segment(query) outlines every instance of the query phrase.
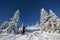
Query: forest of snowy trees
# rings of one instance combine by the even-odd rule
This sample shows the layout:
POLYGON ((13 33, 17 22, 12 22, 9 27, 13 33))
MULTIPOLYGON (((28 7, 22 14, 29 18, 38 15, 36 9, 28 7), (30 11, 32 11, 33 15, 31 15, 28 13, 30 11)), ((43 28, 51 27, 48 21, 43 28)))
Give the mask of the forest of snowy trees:
POLYGON ((40 25, 41 29, 40 27, 41 31, 45 31, 51 33, 60 33, 60 20, 50 8, 49 13, 51 14, 48 15, 47 11, 43 10, 45 9, 43 7, 41 10, 40 22, 42 23, 40 25))
MULTIPOLYGON (((43 9, 42 7, 41 11, 40 15, 41 13, 40 18, 40 24, 39 26, 38 22, 34 25, 26 27, 26 29, 36 29, 40 28, 40 31, 44 31, 50 33, 60 33, 60 20, 50 8, 49 13, 51 14, 46 13, 48 12, 44 10, 44 7, 43 9)), ((14 15, 10 20, 12 21, 8 22, 8 21, 3 22, 3 23, 0 28, 0 33, 5 33, 3 32, 12 33, 19 33, 19 28, 20 30, 19 26, 20 28, 19 21, 19 14, 20 14, 19 10, 17 10, 14 15)))

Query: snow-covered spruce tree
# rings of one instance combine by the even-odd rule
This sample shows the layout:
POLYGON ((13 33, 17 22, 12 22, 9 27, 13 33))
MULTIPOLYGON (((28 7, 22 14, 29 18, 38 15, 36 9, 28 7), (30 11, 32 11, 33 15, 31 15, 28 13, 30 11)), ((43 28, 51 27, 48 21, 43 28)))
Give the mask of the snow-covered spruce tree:
POLYGON ((40 22, 42 22, 40 24, 41 30, 46 30, 44 28, 46 27, 45 22, 48 17, 48 14, 44 9, 43 7, 41 10, 40 22))
POLYGON ((40 26, 38 24, 38 22, 36 22, 35 27, 36 27, 40 26))
POLYGON ((48 14, 44 9, 43 7, 41 10, 40 22, 43 23, 44 23, 48 16, 48 14))
POLYGON ((19 10, 17 10, 14 15, 11 19, 11 21, 9 22, 5 21, 2 25, 0 29, 2 30, 2 33, 19 33, 19 25, 20 27, 19 22, 19 12, 20 14, 19 10))
POLYGON ((48 15, 52 18, 50 18, 51 26, 51 31, 56 32, 57 30, 57 21, 58 23, 57 19, 59 19, 51 9, 50 11, 50 15, 48 15))
POLYGON ((9 23, 9 27, 11 28, 8 28, 7 32, 10 33, 13 31, 14 33, 18 33, 19 31, 19 24, 18 26, 19 22, 19 10, 17 10, 14 15, 14 17, 12 17, 10 22, 9 23), (10 31, 10 29, 11 29, 11 30, 10 31))

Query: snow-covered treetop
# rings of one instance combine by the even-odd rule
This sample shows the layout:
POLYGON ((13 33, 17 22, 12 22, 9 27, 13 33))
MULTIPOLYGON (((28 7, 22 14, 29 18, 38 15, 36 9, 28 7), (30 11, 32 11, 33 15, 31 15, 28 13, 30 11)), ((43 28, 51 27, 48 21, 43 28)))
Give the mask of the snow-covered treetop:
POLYGON ((14 15, 12 19, 12 22, 18 22, 19 21, 19 17, 20 13, 19 10, 17 10, 14 15))
POLYGON ((37 21, 35 25, 37 28, 39 25, 37 21))
POLYGON ((40 18, 41 16, 40 20, 41 22, 45 22, 45 21, 48 16, 47 10, 46 12, 43 7, 41 10, 41 14, 40 18))
POLYGON ((40 10, 45 11, 45 9, 43 8, 40 10))
POLYGON ((50 12, 50 16, 52 16, 57 17, 54 12, 50 9, 49 12, 50 12))

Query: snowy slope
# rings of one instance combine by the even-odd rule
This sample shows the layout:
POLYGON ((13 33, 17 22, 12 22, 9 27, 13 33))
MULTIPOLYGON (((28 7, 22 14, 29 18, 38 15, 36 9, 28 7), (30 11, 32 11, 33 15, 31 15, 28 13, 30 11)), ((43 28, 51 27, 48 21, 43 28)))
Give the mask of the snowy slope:
POLYGON ((8 34, 4 33, 6 34, 1 34, 0 36, 0 40, 60 40, 60 34, 48 33, 46 32, 36 31, 32 33, 27 32, 27 33, 24 34, 26 35, 18 34, 8 34))
POLYGON ((8 34, 4 33, 6 34, 1 34, 0 36, 0 40, 26 40, 30 33, 24 34, 26 35, 18 34, 8 34))
POLYGON ((34 32, 26 39, 29 40, 48 40, 48 38, 47 38, 41 35, 43 34, 40 32, 36 32, 38 31, 34 32))
POLYGON ((34 32, 26 39, 29 40, 60 40, 60 34, 49 33, 43 32, 34 32))

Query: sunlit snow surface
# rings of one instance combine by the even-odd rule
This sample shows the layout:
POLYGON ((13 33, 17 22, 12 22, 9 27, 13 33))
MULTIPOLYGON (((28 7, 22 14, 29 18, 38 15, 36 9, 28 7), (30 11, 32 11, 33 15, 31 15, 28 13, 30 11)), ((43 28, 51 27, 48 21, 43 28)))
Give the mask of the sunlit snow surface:
POLYGON ((50 33, 51 34, 44 32, 36 31, 32 33, 25 33, 25 35, 19 34, 8 34, 4 33, 6 34, 1 34, 0 36, 0 40, 60 40, 60 34, 55 34, 57 35, 50 33))
POLYGON ((33 34, 31 34, 27 40, 60 40, 60 34, 49 33, 45 32, 33 32, 33 34))

